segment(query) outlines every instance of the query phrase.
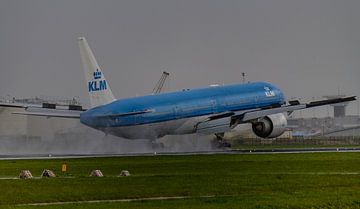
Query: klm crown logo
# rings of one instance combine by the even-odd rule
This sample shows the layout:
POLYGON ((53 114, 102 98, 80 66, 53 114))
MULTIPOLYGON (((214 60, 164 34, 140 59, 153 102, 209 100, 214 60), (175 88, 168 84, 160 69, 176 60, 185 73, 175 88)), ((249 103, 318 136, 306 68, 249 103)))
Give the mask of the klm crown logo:
POLYGON ((97 68, 95 72, 93 72, 93 81, 89 81, 88 84, 88 90, 89 92, 93 92, 105 90, 107 89, 107 84, 105 78, 104 80, 100 80, 102 77, 102 73, 97 68))
POLYGON ((93 74, 94 79, 100 79, 102 76, 102 74, 100 70, 99 72, 97 68, 96 70, 93 74))
POLYGON ((266 97, 271 97, 275 96, 275 92, 268 87, 266 86, 264 86, 265 93, 266 97))

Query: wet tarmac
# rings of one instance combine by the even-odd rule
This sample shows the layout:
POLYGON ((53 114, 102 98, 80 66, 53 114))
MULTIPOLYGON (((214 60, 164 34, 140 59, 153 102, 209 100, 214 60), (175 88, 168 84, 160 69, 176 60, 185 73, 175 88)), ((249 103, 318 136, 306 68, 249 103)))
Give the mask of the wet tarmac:
POLYGON ((115 154, 103 154, 99 153, 93 154, 82 154, 66 155, 62 155, 57 154, 55 155, 51 154, 43 155, 45 154, 39 155, 0 155, 0 160, 25 159, 57 159, 82 158, 105 157, 111 157, 134 156, 139 156, 170 155, 205 155, 228 154, 265 154, 298 153, 307 153, 330 152, 360 152, 360 147, 340 147, 338 148, 334 147, 329 148, 292 148, 262 149, 237 149, 239 150, 231 149, 211 151, 191 152, 163 152, 141 153, 137 153, 115 154))

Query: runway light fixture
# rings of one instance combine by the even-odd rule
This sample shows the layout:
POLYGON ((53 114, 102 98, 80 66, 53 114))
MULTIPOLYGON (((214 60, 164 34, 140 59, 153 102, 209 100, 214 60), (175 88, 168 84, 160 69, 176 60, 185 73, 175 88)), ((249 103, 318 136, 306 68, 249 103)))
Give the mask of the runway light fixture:
POLYGON ((61 166, 61 171, 64 173, 68 172, 67 171, 67 167, 68 167, 66 162, 64 162, 61 166))

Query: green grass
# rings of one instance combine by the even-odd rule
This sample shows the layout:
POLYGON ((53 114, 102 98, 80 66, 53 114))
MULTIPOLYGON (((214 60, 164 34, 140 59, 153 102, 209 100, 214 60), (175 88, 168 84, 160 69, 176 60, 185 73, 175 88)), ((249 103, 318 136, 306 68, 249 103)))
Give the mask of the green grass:
POLYGON ((39 176, 44 168, 54 170, 60 177, 49 179, 31 179, 27 180, 11 179, 0 179, 0 207, 5 208, 360 208, 360 153, 308 153, 306 154, 232 155, 165 156, 98 158, 57 160, 18 160, 0 161, 0 178, 16 177, 22 169, 29 169, 35 176, 39 176), (88 203, 46 206, 39 206, 17 205, 30 203, 98 200, 113 200, 131 198, 172 197, 183 196, 190 198, 171 200, 146 200, 130 202, 100 203, 88 203), (101 178, 87 177, 92 169, 101 169, 105 177, 101 178), (68 163, 69 170, 67 174, 61 174, 60 167, 63 161, 68 163), (124 169, 131 171, 131 177, 116 177, 124 169))
POLYGON ((317 144, 319 145, 313 144, 308 145, 300 144, 295 144, 275 145, 270 144, 258 145, 240 145, 236 144, 233 146, 232 144, 231 149, 238 150, 265 150, 280 149, 278 150, 285 149, 302 149, 321 148, 360 148, 360 145, 325 145, 317 144))
POLYGON ((313 148, 360 148, 359 142, 359 138, 348 138, 341 140, 342 139, 320 138, 310 138, 306 139, 302 138, 294 138, 292 139, 233 139, 228 141, 231 145, 231 149, 246 150, 256 150, 263 149, 261 150, 282 149, 286 149, 293 148, 291 149, 302 148, 310 149, 313 148))

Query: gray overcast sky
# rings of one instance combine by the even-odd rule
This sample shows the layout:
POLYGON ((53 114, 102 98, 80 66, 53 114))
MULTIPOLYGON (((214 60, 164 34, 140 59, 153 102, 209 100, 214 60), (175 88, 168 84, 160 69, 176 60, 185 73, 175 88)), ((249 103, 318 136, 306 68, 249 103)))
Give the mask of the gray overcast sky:
MULTIPOLYGON (((0 0, 0 64, 1 69, 0 96, 11 95, 19 97, 27 97, 39 95, 51 95, 65 97, 79 96, 84 103, 88 103, 87 95, 77 42, 77 36, 85 36, 107 78, 116 97, 121 98, 149 93, 159 78, 163 69, 167 69, 172 75, 168 90, 199 87, 215 83, 234 83, 241 82, 241 72, 246 72, 248 80, 254 81, 263 80, 271 82, 283 89, 288 98, 300 97, 309 99, 323 95, 337 94, 339 86, 342 93, 360 96, 360 81, 360 24, 360 0, 250 0, 246 1, 234 0, 126 0, 103 0, 99 1, 83 0, 0 0)), ((354 103, 350 112, 356 114, 358 103, 354 103)))

